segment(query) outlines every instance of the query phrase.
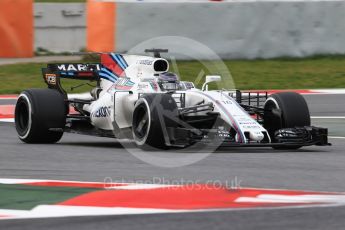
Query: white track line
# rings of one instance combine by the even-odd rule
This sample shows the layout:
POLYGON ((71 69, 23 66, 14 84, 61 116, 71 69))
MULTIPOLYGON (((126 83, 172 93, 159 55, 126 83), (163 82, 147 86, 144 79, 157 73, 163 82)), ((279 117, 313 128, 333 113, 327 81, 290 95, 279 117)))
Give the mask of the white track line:
POLYGON ((52 183, 56 182, 65 183, 69 183, 90 184, 97 184, 104 185, 104 188, 110 190, 128 190, 147 189, 165 188, 172 187, 177 187, 181 185, 156 184, 132 183, 118 182, 107 181, 101 182, 94 182, 72 181, 55 180, 33 179, 14 179, 0 178, 0 184, 23 184, 34 183, 45 182, 47 183, 52 182, 52 183))
POLYGON ((255 197, 240 197, 235 200, 237 202, 245 202, 266 203, 338 203, 345 204, 345 195, 328 195, 324 194, 320 195, 287 195, 267 194, 262 194, 255 197))
MULTIPOLYGON (((155 213, 145 212, 150 210, 139 208, 146 213, 143 213, 128 212, 125 214, 111 214, 109 215, 113 215, 144 214, 158 214, 181 213, 199 213, 222 212, 238 212, 252 210, 278 210, 291 209, 314 208, 321 208, 338 207, 345 206, 344 203, 336 203, 316 204, 305 203, 302 205, 303 204, 296 206, 289 206, 267 207, 244 208, 224 208, 204 209, 182 210, 170 210, 166 212, 153 212, 155 213)), ((44 218, 51 218, 64 217, 68 217, 68 215, 64 216, 60 216, 48 217, 46 216, 42 217, 38 215, 36 216, 25 216, 25 212, 23 217, 23 215, 18 216, 0 217, 0 220, 13 219, 21 219, 44 218)), ((4 213, 2 214, 6 214, 6 210, 10 214, 12 210, 7 210, 3 209, 4 213)), ((82 216, 91 216, 89 215, 79 215, 82 216)), ((164 210, 165 209, 160 209, 156 211, 164 210)), ((118 208, 120 212, 122 208, 118 208)), ((99 213, 98 216, 103 216, 99 213)), ((72 215, 75 216, 79 216, 77 215, 72 215)), ((98 215, 93 215, 93 216, 97 216, 98 215)), ((104 215, 108 215, 110 214, 106 214, 104 215)), ((75 206, 70 206, 73 207, 75 206)))
POLYGON ((327 138, 336 139, 345 139, 345 137, 339 136, 330 136, 327 138))
POLYGON ((14 122, 14 118, 2 118, 1 120, 0 118, 0 122, 12 122, 13 123, 14 122))
POLYGON ((0 100, 17 100, 17 97, 16 96, 10 97, 1 97, 0 95, 0 100))
POLYGON ((149 214, 174 213, 190 212, 194 210, 176 209, 178 210, 168 209, 140 208, 134 208, 112 207, 97 207, 85 206, 87 207, 79 206, 50 205, 40 205, 28 211, 20 211, 12 210, 0 209, 0 213, 4 215, 9 215, 0 219, 16 219, 39 218, 48 218, 80 216, 93 216, 112 215, 149 214))
POLYGON ((311 116, 311 119, 345 119, 345 116, 311 116))

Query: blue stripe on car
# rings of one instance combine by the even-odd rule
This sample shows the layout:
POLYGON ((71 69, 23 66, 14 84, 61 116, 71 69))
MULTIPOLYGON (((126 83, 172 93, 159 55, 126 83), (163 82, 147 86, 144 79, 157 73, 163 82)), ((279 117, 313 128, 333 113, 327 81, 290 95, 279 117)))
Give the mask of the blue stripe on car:
POLYGON ((102 68, 101 71, 102 72, 108 74, 110 76, 111 76, 116 79, 119 77, 114 73, 106 68, 102 68))
POLYGON ((102 72, 101 73, 100 71, 99 76, 101 76, 101 78, 103 78, 112 82, 115 82, 117 80, 113 78, 106 74, 102 72))
POLYGON ((112 53, 110 54, 112 58, 121 68, 123 71, 125 68, 125 67, 121 61, 120 60, 115 54, 112 53))
POLYGON ((122 55, 118 54, 115 55, 119 58, 119 59, 125 68, 129 67, 128 66, 127 62, 125 60, 122 55))

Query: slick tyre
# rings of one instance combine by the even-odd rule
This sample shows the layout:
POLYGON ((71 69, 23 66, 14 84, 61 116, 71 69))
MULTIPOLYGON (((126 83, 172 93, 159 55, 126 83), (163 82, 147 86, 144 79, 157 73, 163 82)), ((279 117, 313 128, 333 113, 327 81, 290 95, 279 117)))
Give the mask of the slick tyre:
POLYGON ((141 97, 136 103, 135 108, 133 113, 132 126, 132 132, 133 138, 137 146, 141 148, 146 150, 154 148, 157 149, 168 149, 169 147, 166 143, 166 139, 170 137, 167 136, 167 127, 176 127, 177 125, 176 119, 178 118, 178 112, 176 103, 174 99, 170 95, 166 94, 146 94, 141 97))
POLYGON ((22 92, 18 98, 15 109, 15 125, 20 140, 27 143, 55 143, 61 139, 66 120, 67 108, 64 100, 64 96, 58 91, 51 89, 30 89, 22 92))
MULTIPOLYGON (((274 136, 274 132, 282 128, 290 128, 299 127, 310 126, 310 115, 309 111, 308 106, 304 98, 300 94, 293 92, 284 92, 271 95, 266 101, 264 107, 264 126, 267 130, 272 139, 274 136)), ((297 149, 303 146, 295 145, 297 146, 274 146, 273 149, 297 149)))

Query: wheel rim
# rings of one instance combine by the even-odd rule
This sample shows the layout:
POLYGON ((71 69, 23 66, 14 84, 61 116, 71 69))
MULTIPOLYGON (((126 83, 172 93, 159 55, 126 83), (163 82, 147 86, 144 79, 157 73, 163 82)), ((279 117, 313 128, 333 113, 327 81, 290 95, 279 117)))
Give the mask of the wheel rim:
POLYGON ((24 135, 28 130, 29 126, 29 121, 30 117, 28 105, 27 105, 26 101, 21 98, 22 99, 19 99, 16 106, 15 115, 15 121, 16 127, 20 135, 24 135))
POLYGON ((149 123, 148 118, 148 114, 146 109, 144 106, 140 106, 137 110, 136 115, 134 122, 133 128, 135 136, 140 139, 144 138, 147 134, 148 130, 148 125, 149 123))
POLYGON ((269 98, 266 102, 264 106, 265 111, 264 114, 264 127, 268 132, 269 135, 271 139, 271 141, 275 141, 275 137, 274 135, 276 130, 283 128, 283 118, 279 106, 277 102, 274 98, 269 98))

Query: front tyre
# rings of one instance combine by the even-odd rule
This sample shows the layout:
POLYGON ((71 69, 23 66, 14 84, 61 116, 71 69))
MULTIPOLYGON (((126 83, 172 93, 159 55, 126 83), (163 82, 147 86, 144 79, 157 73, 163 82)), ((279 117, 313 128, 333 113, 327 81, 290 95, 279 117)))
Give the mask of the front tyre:
MULTIPOLYGON (((281 93, 272 94, 266 101, 264 107, 264 126, 268 132, 272 140, 275 141, 275 134, 277 130, 284 128, 291 128, 309 126, 311 122, 310 117, 308 106, 303 96, 297 93, 293 92, 283 92, 281 93)), ((303 146, 297 145, 291 145, 289 146, 274 146, 273 149, 298 149, 303 146)))
POLYGON ((133 138, 137 146, 144 149, 156 148, 157 149, 167 149, 169 146, 166 145, 166 141, 168 137, 167 132, 168 127, 177 127, 178 112, 176 103, 172 96, 167 94, 146 94, 141 97, 136 103, 135 108, 133 113, 132 126, 132 132, 133 138))
POLYGON ((52 89, 30 89, 22 92, 18 98, 15 109, 15 124, 19 139, 27 143, 55 143, 60 140, 63 134, 63 129, 65 125, 67 112, 63 95, 57 91, 52 89))

